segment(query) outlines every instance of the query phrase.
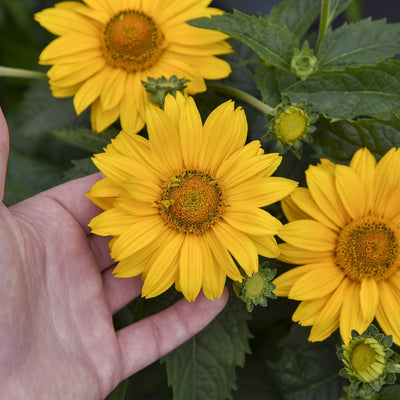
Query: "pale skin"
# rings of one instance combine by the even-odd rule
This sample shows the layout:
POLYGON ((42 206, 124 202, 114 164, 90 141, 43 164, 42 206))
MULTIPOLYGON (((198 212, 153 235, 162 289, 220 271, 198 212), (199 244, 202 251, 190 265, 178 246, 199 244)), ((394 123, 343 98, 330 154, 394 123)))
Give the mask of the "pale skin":
MULTIPOLYGON (((192 304, 183 299, 162 312, 135 323, 116 332, 113 326, 112 315, 141 293, 141 278, 118 279, 112 276, 113 263, 108 250, 108 239, 91 235, 87 223, 100 211, 84 195, 101 176, 96 174, 58 186, 8 208, 2 202, 0 209, 0 396, 9 400, 20 399, 72 399, 77 400, 104 399, 119 382, 155 361, 175 348, 206 326, 224 308, 228 296, 226 290, 220 299, 210 301, 201 295, 192 304)), ((9 139, 6 121, 0 109, 0 195, 3 200, 5 175, 9 148, 9 139)))

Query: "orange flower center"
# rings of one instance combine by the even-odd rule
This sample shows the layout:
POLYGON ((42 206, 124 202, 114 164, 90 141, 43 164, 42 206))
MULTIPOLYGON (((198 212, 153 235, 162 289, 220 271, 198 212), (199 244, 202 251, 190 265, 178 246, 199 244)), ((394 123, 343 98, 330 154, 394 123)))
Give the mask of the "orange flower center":
POLYGON ((184 171, 181 175, 172 177, 170 181, 165 186, 160 201, 160 213, 167 225, 181 232, 186 233, 200 234, 204 232, 212 226, 222 215, 224 206, 223 202, 221 189, 216 181, 212 180, 210 176, 199 171, 184 171))
POLYGON ((149 68, 155 64, 159 58, 164 48, 164 35, 157 27, 152 18, 141 12, 132 10, 122 12, 111 19, 105 26, 102 38, 102 51, 106 61, 111 67, 123 69, 130 73, 145 70, 149 68))
POLYGON ((336 252, 336 263, 345 270, 345 273, 351 278, 360 282, 363 278, 372 278, 378 281, 388 278, 395 272, 400 265, 400 242, 398 232, 389 225, 384 219, 372 216, 368 216, 353 221, 344 227, 339 236, 336 252))

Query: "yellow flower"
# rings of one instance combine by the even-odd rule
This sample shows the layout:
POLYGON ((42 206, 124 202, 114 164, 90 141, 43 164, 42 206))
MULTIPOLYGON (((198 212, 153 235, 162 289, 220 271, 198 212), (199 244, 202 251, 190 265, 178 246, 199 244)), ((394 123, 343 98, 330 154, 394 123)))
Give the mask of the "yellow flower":
POLYGON ((203 124, 194 100, 178 92, 176 99, 170 94, 166 98, 164 110, 149 104, 146 117, 149 139, 122 131, 102 153, 94 156, 94 163, 106 177, 93 186, 87 196, 105 211, 93 219, 89 224, 95 234, 114 237, 110 243, 111 255, 118 263, 114 271, 115 277, 129 277, 141 275, 144 282, 142 293, 145 297, 155 297, 174 285, 192 302, 201 290, 210 299, 221 296, 227 276, 236 281, 241 281, 242 277, 233 257, 249 276, 258 270, 258 254, 272 258, 278 256, 278 247, 274 236, 282 226, 279 220, 260 208, 284 198, 295 188, 296 182, 283 178, 270 176, 280 164, 281 158, 278 154, 263 154, 259 141, 253 141, 246 145, 247 125, 245 114, 241 108, 234 109, 233 101, 228 101, 216 108, 203 124))
POLYGON ((280 245, 280 260, 294 264, 304 264, 283 274, 273 281, 276 286, 275 294, 302 301, 293 315, 293 319, 303 325, 312 325, 309 341, 322 341, 339 327, 343 342, 348 343, 353 329, 363 333, 375 317, 386 334, 393 336, 394 342, 400 343, 400 150, 393 148, 385 154, 378 163, 367 149, 357 151, 351 161, 350 166, 338 165, 323 159, 319 166, 310 166, 306 173, 308 188, 298 188, 282 204, 289 223, 285 225, 279 235, 286 243, 280 245))
POLYGON ((49 44, 40 55, 40 64, 53 65, 48 72, 51 90, 55 97, 67 97, 74 96, 74 105, 78 115, 91 104, 91 121, 93 130, 100 132, 119 118, 123 129, 133 133, 143 128, 145 121, 145 110, 148 102, 142 81, 146 81, 148 77, 158 78, 162 76, 169 77, 173 75, 190 80, 187 86, 188 93, 193 94, 207 90, 203 79, 220 79, 228 76, 231 71, 229 64, 214 56, 231 52, 231 47, 224 40, 228 37, 220 32, 192 27, 187 24, 187 20, 223 13, 215 8, 207 7, 211 0, 84 0, 84 3, 69 1, 59 3, 34 15, 35 19, 45 28, 59 37, 49 44))

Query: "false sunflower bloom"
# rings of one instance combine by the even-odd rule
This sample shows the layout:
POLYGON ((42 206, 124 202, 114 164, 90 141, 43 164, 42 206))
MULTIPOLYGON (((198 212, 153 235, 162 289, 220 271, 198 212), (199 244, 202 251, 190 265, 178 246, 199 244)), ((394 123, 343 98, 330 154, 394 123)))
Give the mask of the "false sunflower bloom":
POLYGON ((385 154, 378 163, 366 148, 356 151, 349 166, 335 164, 323 158, 318 166, 310 166, 306 172, 307 188, 298 188, 282 203, 285 214, 290 222, 284 226, 279 235, 286 242, 280 245, 280 259, 286 263, 303 264, 286 272, 272 282, 276 285, 275 294, 301 301, 292 318, 302 325, 312 326, 309 341, 322 341, 338 328, 344 343, 350 342, 352 329, 364 333, 375 317, 386 334, 393 336, 393 341, 400 345, 400 150, 392 149, 385 154))
POLYGON ((258 254, 272 258, 278 255, 278 246, 274 237, 282 226, 279 220, 260 208, 284 198, 295 188, 296 182, 283 178, 270 176, 280 164, 281 158, 277 153, 264 154, 259 141, 253 141, 246 145, 247 125, 244 111, 229 100, 215 109, 203 124, 194 100, 177 92, 176 100, 171 94, 167 96, 163 110, 152 105, 148 106, 146 118, 149 139, 122 131, 103 152, 94 156, 94 162, 105 177, 96 183, 88 193, 88 197, 105 211, 94 218, 89 224, 94 234, 114 237, 110 242, 111 257, 118 263, 113 271, 116 277, 129 277, 141 275, 144 282, 142 296, 155 297, 174 285, 190 301, 194 300, 201 290, 210 299, 221 296, 227 276, 237 282, 243 279, 234 259, 249 276, 258 270, 258 254))
POLYGON ((187 24, 188 20, 222 13, 222 11, 208 6, 211 0, 83 0, 85 2, 65 1, 35 14, 35 19, 46 29, 59 37, 50 43, 41 53, 39 63, 45 65, 52 65, 48 72, 51 91, 55 97, 74 97, 73 101, 77 115, 91 105, 91 121, 93 130, 100 132, 119 118, 123 129, 129 132, 138 132, 145 124, 145 109, 148 102, 144 88, 141 82, 150 77, 156 78, 175 75, 189 80, 187 90, 190 95, 207 90, 203 79, 220 79, 228 76, 231 71, 229 64, 215 56, 231 52, 231 46, 224 40, 228 37, 220 32, 192 27, 187 24))

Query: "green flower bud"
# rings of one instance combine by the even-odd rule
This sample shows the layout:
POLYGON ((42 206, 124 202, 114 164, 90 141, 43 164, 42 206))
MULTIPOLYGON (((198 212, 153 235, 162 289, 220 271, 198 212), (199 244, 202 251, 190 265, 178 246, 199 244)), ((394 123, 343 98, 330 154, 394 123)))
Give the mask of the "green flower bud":
POLYGON ((314 54, 313 50, 309 48, 307 40, 303 45, 301 50, 299 49, 294 49, 294 54, 291 60, 291 70, 294 75, 302 80, 304 80, 311 75, 317 71, 318 67, 318 61, 314 54))
POLYGON ((379 392, 384 384, 393 384, 396 380, 396 374, 400 372, 400 356, 391 349, 392 343, 392 337, 381 334, 375 326, 371 325, 361 336, 355 331, 352 332, 352 338, 348 345, 342 345, 337 352, 339 359, 341 359, 345 367, 338 373, 349 380, 350 386, 345 388, 349 398, 360 398, 367 399, 374 398, 375 393, 379 392))
POLYGON ((273 115, 267 116, 268 121, 267 126, 267 133, 263 138, 274 137, 277 141, 277 150, 282 154, 290 149, 299 158, 301 157, 302 141, 306 141, 311 142, 311 138, 310 134, 314 132, 316 128, 313 125, 318 118, 317 114, 311 112, 309 106, 301 103, 291 103, 286 100, 277 106, 273 115))
POLYGON ((267 297, 275 300, 276 296, 272 291, 276 288, 270 281, 276 276, 276 270, 272 270, 263 266, 261 266, 258 272, 252 274, 252 276, 246 276, 242 282, 233 282, 233 289, 237 296, 246 304, 248 312, 251 312, 256 305, 267 306, 267 297))
POLYGON ((184 93, 184 89, 186 88, 186 83, 190 81, 184 78, 180 79, 173 75, 168 79, 163 76, 163 77, 156 79, 149 77, 148 78, 147 82, 141 81, 144 86, 149 100, 163 109, 165 98, 167 94, 171 94, 175 97, 177 91, 184 93))

